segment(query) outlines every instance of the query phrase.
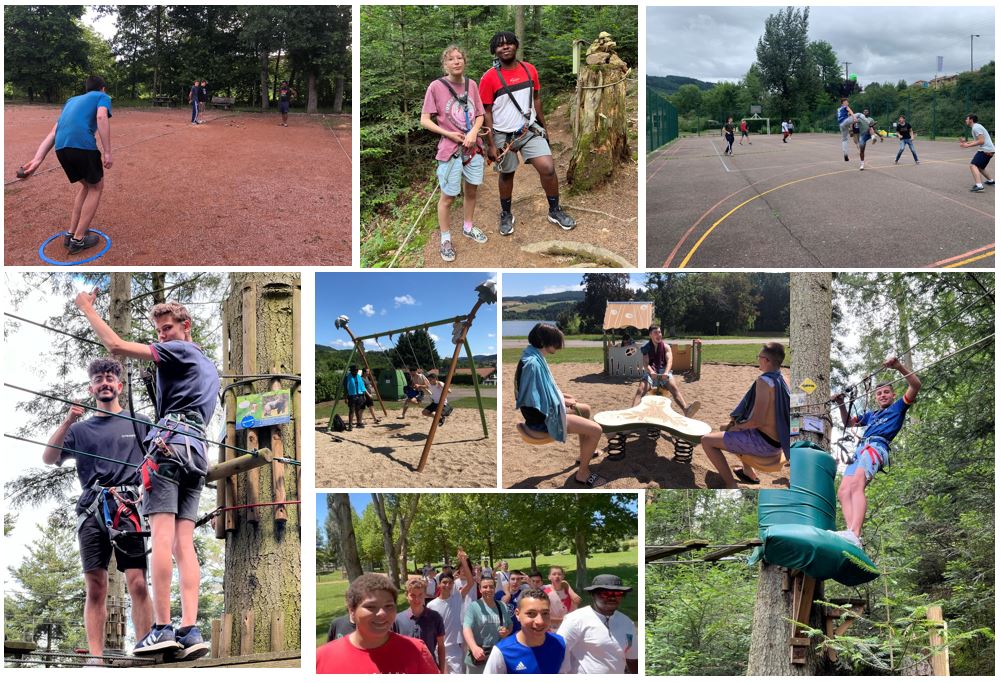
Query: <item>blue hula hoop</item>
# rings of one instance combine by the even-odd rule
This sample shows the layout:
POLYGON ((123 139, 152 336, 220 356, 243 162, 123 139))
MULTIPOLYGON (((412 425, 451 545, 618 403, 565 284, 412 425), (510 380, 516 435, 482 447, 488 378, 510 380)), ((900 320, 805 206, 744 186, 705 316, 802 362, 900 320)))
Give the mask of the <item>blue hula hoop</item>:
POLYGON ((97 253, 82 260, 73 262, 61 261, 54 260, 46 256, 44 252, 45 248, 54 240, 62 237, 65 233, 59 232, 54 235, 43 242, 39 248, 38 253, 40 259, 47 263, 58 266, 73 266, 85 264, 101 257, 110 249, 112 242, 111 238, 101 231, 94 229, 89 230, 95 233, 105 239, 105 246, 97 253))

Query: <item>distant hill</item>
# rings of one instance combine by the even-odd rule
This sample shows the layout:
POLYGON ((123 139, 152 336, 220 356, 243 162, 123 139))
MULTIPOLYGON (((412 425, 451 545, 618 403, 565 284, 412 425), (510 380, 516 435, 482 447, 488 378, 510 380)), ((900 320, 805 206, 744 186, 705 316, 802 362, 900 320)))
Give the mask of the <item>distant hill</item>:
POLYGON ((502 317, 506 320, 532 320, 536 319, 549 320, 555 320, 561 312, 567 309, 576 307, 584 298, 584 291, 573 290, 559 293, 532 295, 517 297, 504 296, 503 300, 502 317))
MULTIPOLYGON (((335 349, 325 345, 315 344, 315 362, 317 371, 344 367, 352 353, 350 349, 335 349)), ((366 357, 373 369, 389 367, 389 360, 380 352, 366 350, 366 357)), ((496 367, 497 359, 496 354, 488 355, 474 354, 473 358, 478 367, 496 367)), ((460 355, 459 362, 460 367, 468 366, 468 359, 460 355)), ((356 355, 354 361, 360 365, 360 360, 356 355)), ((387 346, 387 351, 392 347, 387 346)))
POLYGON ((678 91, 682 85, 693 84, 705 91, 711 89, 716 84, 688 77, 675 75, 661 76, 655 76, 647 75, 647 86, 667 96, 672 95, 678 91))

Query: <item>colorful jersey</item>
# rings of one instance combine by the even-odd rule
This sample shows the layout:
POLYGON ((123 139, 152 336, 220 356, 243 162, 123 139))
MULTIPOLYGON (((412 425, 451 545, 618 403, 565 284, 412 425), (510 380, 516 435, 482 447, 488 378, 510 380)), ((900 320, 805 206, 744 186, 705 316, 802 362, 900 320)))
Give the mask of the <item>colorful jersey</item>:
POLYGON ((859 418, 857 425, 866 427, 862 439, 877 437, 889 442, 895 437, 902 427, 908 410, 911 404, 907 402, 905 398, 901 397, 885 409, 867 412, 859 418))
POLYGON ((363 674, 438 674, 439 670, 425 644, 419 640, 389 632, 389 637, 385 644, 376 648, 362 649, 352 645, 350 637, 343 637, 326 644, 316 649, 316 673, 346 674, 350 673, 363 674))
POLYGON ((493 127, 495 131, 509 133, 520 131, 525 126, 534 123, 536 119, 536 113, 533 105, 535 92, 540 90, 540 81, 535 67, 526 62, 517 62, 511 70, 500 68, 501 74, 508 87, 506 91, 498 75, 498 68, 492 68, 483 75, 480 82, 480 94, 483 105, 492 105, 493 127), (516 107, 512 98, 518 102, 516 107))
POLYGON ((92 417, 73 423, 66 434, 62 446, 67 449, 73 449, 129 463, 125 465, 74 454, 65 450, 60 455, 60 465, 64 460, 75 459, 78 478, 82 491, 76 507, 77 514, 84 512, 96 496, 95 485, 111 486, 139 485, 139 478, 136 469, 142 462, 144 455, 141 443, 136 442, 136 431, 143 440, 151 427, 146 415, 136 414, 136 418, 144 422, 140 424, 102 414, 96 414, 92 417))
POLYGON ((69 148, 91 150, 98 150, 95 135, 97 128, 97 112, 100 107, 106 107, 110 119, 112 115, 111 98, 106 93, 99 91, 91 91, 84 94, 70 98, 64 106, 57 123, 55 141, 55 150, 69 148))
POLYGON ((536 647, 529 647, 519 642, 516 635, 512 635, 502 640, 493 648, 485 666, 484 673, 511 674, 554 674, 567 672, 566 646, 563 638, 559 635, 546 632, 543 644, 536 647))
POLYGON ((847 119, 849 119, 848 106, 841 106, 837 111, 837 120, 839 125, 847 119))

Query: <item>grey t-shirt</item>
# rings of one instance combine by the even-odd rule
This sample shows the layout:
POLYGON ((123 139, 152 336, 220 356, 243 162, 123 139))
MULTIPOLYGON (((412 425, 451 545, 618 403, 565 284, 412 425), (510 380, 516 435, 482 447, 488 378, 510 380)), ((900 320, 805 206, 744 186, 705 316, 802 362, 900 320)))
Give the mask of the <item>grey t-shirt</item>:
POLYGON ((76 507, 77 514, 84 512, 97 495, 92 486, 96 484, 109 487, 116 486, 138 485, 140 481, 136 469, 142 462, 144 455, 141 445, 136 441, 136 430, 144 440, 150 428, 149 417, 137 413, 136 418, 145 422, 141 424, 103 414, 95 414, 87 419, 79 421, 71 425, 62 444, 64 448, 73 449, 130 463, 125 465, 80 455, 63 450, 59 462, 75 458, 77 473, 82 492, 76 507))
POLYGON ((978 122, 973 124, 972 131, 973 140, 976 140, 979 136, 983 135, 984 139, 984 143, 978 147, 978 150, 987 153, 994 153, 995 149, 991 138, 986 128, 978 122))

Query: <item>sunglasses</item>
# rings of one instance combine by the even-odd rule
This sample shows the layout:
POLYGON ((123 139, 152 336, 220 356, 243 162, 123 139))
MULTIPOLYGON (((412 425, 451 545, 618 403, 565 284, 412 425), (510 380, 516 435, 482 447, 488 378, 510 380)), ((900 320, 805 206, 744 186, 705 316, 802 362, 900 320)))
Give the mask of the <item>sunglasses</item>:
POLYGON ((594 591, 599 595, 610 597, 623 597, 626 593, 626 591, 620 590, 613 590, 601 589, 601 590, 594 591))

